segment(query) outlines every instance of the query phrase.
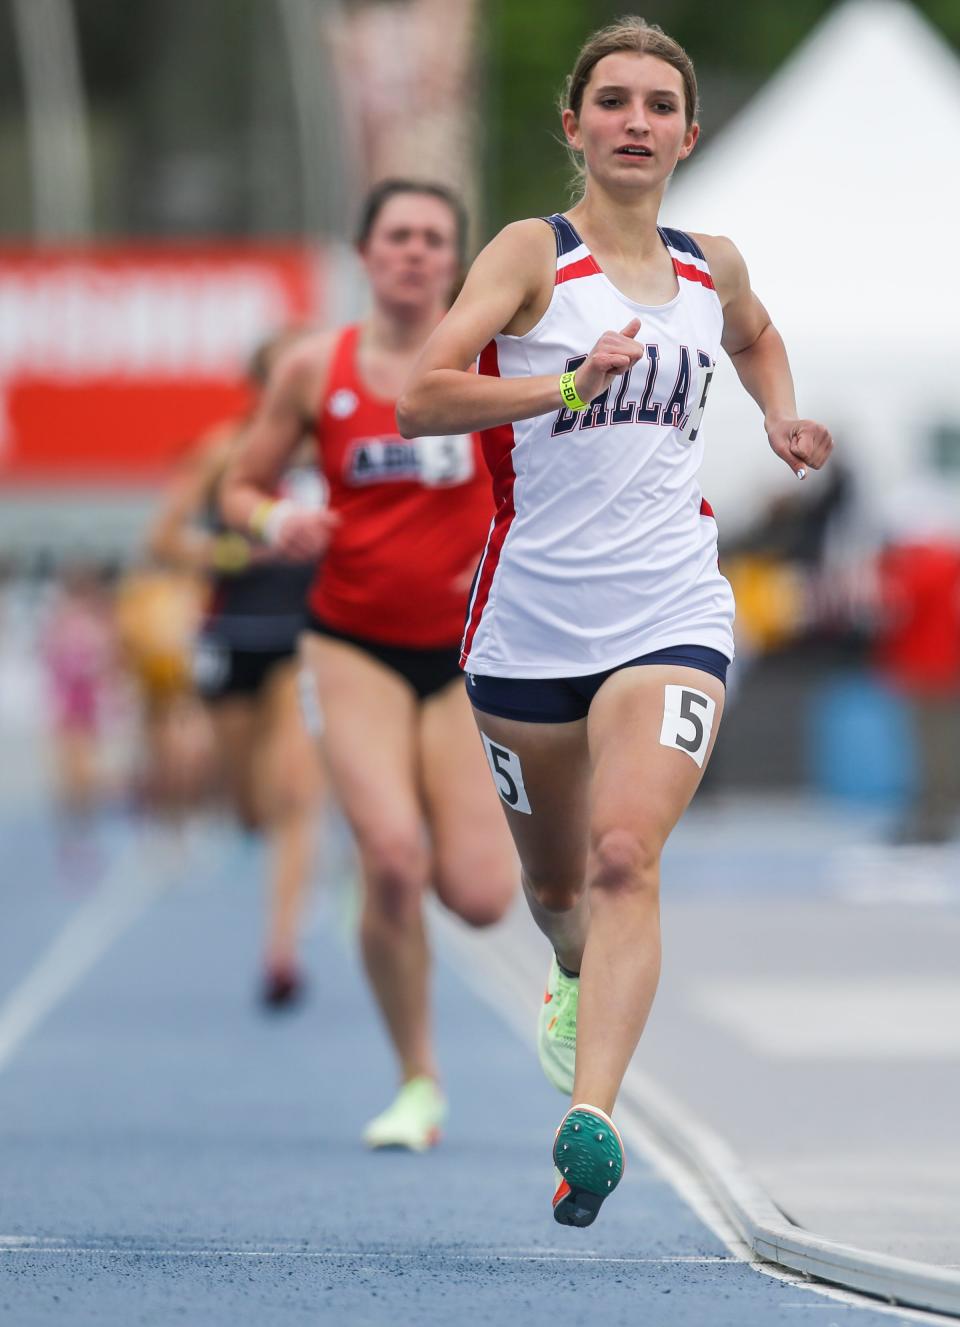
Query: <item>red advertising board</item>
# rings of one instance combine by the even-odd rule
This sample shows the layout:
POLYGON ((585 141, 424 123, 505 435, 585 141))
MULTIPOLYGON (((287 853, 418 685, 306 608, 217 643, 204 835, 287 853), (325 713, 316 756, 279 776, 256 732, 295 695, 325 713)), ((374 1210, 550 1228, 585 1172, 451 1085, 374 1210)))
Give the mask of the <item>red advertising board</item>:
POLYGON ((249 401, 242 375, 247 356, 264 338, 292 322, 317 321, 322 314, 322 264, 320 254, 300 246, 161 246, 73 250, 0 250, 0 486, 149 485, 198 434, 217 421, 244 411, 249 401))

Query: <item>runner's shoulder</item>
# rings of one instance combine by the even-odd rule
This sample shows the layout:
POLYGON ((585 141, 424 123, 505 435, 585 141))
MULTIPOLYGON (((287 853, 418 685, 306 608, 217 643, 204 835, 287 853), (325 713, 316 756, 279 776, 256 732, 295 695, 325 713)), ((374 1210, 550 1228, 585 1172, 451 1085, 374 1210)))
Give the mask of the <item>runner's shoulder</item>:
POLYGON ((542 218, 524 218, 510 223, 500 230, 487 246, 488 251, 495 249, 506 258, 514 256, 520 261, 528 262, 532 259, 556 256, 556 243, 553 230, 542 218))
POLYGON ((334 351, 343 332, 342 328, 321 329, 305 334, 280 355, 271 374, 270 389, 275 396, 291 400, 310 410, 321 397, 327 380, 334 351))
POLYGON ((495 235, 482 252, 479 261, 485 274, 495 271, 503 275, 515 277, 523 286, 528 299, 543 285, 553 285, 556 254, 556 244, 552 228, 539 218, 527 218, 510 223, 495 235))
POLYGON ((727 236, 689 232, 690 236, 702 249, 718 292, 723 300, 724 294, 734 292, 747 278, 746 266, 743 257, 734 242, 727 236))

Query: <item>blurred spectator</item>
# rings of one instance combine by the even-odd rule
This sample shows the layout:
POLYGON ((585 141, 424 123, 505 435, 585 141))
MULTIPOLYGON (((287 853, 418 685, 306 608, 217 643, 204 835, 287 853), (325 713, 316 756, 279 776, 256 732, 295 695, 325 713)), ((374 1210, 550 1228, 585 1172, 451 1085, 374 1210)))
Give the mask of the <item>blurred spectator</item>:
POLYGON ((736 595, 737 682, 741 681, 743 671, 753 658, 798 645, 816 636, 848 633, 862 626, 869 587, 859 574, 860 560, 845 549, 839 558, 832 556, 838 529, 850 523, 855 501, 855 485, 852 472, 835 456, 828 470, 807 487, 774 497, 763 516, 738 539, 722 543, 720 561, 736 595))
POLYGON ((717 746, 705 786, 716 792, 721 786, 792 790, 805 786, 827 794, 859 797, 859 761, 851 756, 846 772, 836 769, 831 746, 840 736, 831 729, 828 753, 820 737, 834 690, 862 677, 876 620, 876 588, 873 567, 877 537, 869 503, 861 499, 856 473, 835 454, 828 469, 772 499, 757 521, 737 538, 721 537, 721 567, 734 589, 737 605, 735 628, 737 658, 728 676, 728 705, 738 705, 737 721, 717 746), (827 770, 836 770, 837 778, 824 778, 827 770))
POLYGON ((942 482, 932 475, 899 488, 887 505, 889 540, 878 560, 881 618, 874 658, 882 678, 908 701, 913 719, 919 774, 916 795, 895 832, 898 842, 942 842, 951 837, 960 797, 960 570, 960 514, 942 482))
POLYGON ((193 686, 191 656, 193 638, 201 617, 204 592, 202 584, 193 574, 137 567, 122 577, 117 596, 117 630, 123 659, 135 683, 141 710, 143 737, 135 776, 139 794, 147 808, 180 817, 210 797, 214 780, 214 748, 209 723, 193 686))
POLYGON ((116 661, 115 639, 110 600, 102 575, 92 566, 76 563, 65 568, 41 634, 41 649, 47 677, 54 742, 57 793, 62 807, 73 814, 88 815, 96 806, 103 791, 100 743, 107 692, 114 674, 116 661))

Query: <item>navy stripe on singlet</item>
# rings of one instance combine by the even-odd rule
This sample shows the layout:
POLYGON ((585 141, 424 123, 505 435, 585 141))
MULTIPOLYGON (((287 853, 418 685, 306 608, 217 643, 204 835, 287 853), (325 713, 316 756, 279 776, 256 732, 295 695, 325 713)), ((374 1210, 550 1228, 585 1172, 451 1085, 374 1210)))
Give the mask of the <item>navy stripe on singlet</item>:
MULTIPOLYGON (((543 219, 554 228, 558 258, 581 246, 583 241, 571 222, 560 214, 554 214, 543 219)), ((705 256, 701 248, 691 236, 685 232, 673 228, 657 227, 664 242, 680 252, 686 253, 705 261, 705 256)))
POLYGON ((675 229, 659 227, 660 234, 671 247, 677 250, 697 257, 705 261, 705 257, 701 248, 687 233, 675 229))
POLYGON ((558 258, 573 251, 583 243, 577 232, 569 221, 559 213, 542 219, 552 226, 555 233, 558 258))

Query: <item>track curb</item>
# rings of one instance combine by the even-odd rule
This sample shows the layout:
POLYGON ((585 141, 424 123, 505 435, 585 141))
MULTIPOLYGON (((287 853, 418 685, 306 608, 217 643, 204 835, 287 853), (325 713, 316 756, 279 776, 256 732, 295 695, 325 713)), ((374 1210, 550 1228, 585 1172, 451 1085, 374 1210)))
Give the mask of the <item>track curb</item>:
MULTIPOLYGON (((960 1272, 835 1242, 791 1223, 747 1170, 732 1148, 661 1085, 631 1067, 625 1078, 617 1111, 626 1108, 639 1128, 701 1184, 747 1250, 758 1262, 848 1291, 865 1294, 891 1305, 960 1318, 960 1272)), ((521 997, 524 993, 517 977, 531 957, 525 946, 503 933, 487 944, 435 907, 431 918, 462 956, 496 970, 502 986, 521 997)), ((524 1040, 531 1040, 526 1013, 513 1006, 503 1011, 524 1040)))
POLYGON ((874 1296, 892 1304, 960 1317, 960 1272, 832 1241, 792 1224, 757 1183, 727 1143, 691 1114, 684 1106, 653 1081, 631 1069, 625 1081, 622 1096, 642 1126, 671 1154, 697 1175, 749 1249, 761 1260, 842 1288, 874 1296))

